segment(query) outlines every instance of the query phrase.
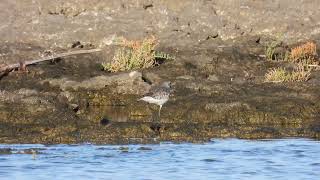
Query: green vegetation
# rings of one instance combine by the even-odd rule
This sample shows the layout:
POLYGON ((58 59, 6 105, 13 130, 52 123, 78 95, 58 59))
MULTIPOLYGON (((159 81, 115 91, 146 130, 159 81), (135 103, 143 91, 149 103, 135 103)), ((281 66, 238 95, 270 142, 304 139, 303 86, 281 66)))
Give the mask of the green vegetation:
POLYGON ((268 82, 283 82, 287 81, 287 72, 284 68, 278 67, 279 68, 274 68, 270 70, 269 70, 265 76, 265 81, 268 82))
POLYGON ((281 41, 275 40, 277 41, 273 41, 267 44, 267 46, 265 50, 266 59, 271 61, 272 60, 277 60, 279 57, 278 58, 275 52, 277 47, 279 47, 281 45, 281 41))
POLYGON ((280 67, 272 69, 267 72, 265 76, 265 82, 281 83, 282 82, 298 82, 305 81, 309 80, 311 74, 310 72, 310 68, 306 69, 305 68, 304 66, 297 66, 292 72, 288 71, 284 68, 280 67))
MULTIPOLYGON (((319 60, 317 56, 316 48, 316 44, 312 42, 308 42, 291 49, 291 51, 285 51, 283 58, 279 61, 286 61, 294 64, 294 68, 291 72, 282 67, 274 68, 268 71, 265 76, 265 82, 273 82, 277 83, 282 82, 294 82, 309 81, 311 73, 313 67, 319 65, 319 60)), ((279 46, 274 43, 265 48, 270 50, 266 50, 266 58, 269 60, 275 60, 274 57, 275 48, 279 46)))
POLYGON ((155 56, 153 56, 157 59, 173 60, 175 60, 175 57, 174 57, 169 54, 162 52, 160 52, 156 51, 155 54, 155 56))
POLYGON ((166 60, 171 59, 175 59, 168 54, 160 52, 156 52, 155 49, 157 42, 156 38, 152 36, 141 41, 129 41, 125 39, 120 44, 122 47, 117 50, 116 51, 111 63, 102 63, 103 69, 107 71, 114 72, 131 70, 135 69, 139 69, 152 67, 158 64, 157 59, 162 59, 166 60))

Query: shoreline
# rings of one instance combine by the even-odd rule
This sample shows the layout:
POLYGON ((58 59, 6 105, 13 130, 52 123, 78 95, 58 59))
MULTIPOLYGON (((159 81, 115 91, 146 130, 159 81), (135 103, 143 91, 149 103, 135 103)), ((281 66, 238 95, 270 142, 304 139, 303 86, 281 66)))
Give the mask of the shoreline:
MULTIPOLYGON (((266 3, 246 1, 239 4, 232 0, 219 0, 214 3, 203 0, 198 2, 187 0, 183 2, 176 0, 155 2, 150 6, 146 6, 144 1, 122 3, 114 0, 89 4, 81 0, 74 3, 67 1, 63 3, 44 0, 39 3, 20 2, 14 5, 13 11, 10 3, 1 3, 0 7, 7 10, 0 15, 0 20, 9 19, 15 20, 4 24, 0 31, 0 69, 5 65, 19 63, 27 60, 44 58, 74 51, 101 48, 101 52, 69 56, 27 66, 27 72, 15 71, 8 73, 0 73, 0 143, 46 143, 50 144, 88 142, 103 142, 112 144, 134 138, 150 139, 157 138, 161 141, 196 141, 200 139, 233 137, 238 138, 257 139, 290 137, 320 139, 320 71, 316 68, 312 69, 308 80, 301 82, 285 82, 279 83, 265 82, 265 76, 270 70, 280 67, 290 70, 295 68, 292 62, 273 60, 269 60, 265 50, 275 41, 281 42, 274 50, 274 56, 281 55, 306 42, 312 42, 316 45, 320 46, 320 19, 314 18, 318 13, 317 2, 303 3, 297 0, 278 0, 266 3), (174 59, 151 68, 113 73, 101 70, 101 62, 110 62, 119 46, 117 39, 139 40, 152 35, 160 41, 156 49, 171 55, 174 59), (174 91, 168 102, 162 107, 160 120, 157 116, 158 106, 136 101, 153 86, 164 81, 174 82, 174 91), (288 4, 292 5, 292 9, 286 10, 288 4)), ((318 47, 315 51, 320 54, 318 47)))

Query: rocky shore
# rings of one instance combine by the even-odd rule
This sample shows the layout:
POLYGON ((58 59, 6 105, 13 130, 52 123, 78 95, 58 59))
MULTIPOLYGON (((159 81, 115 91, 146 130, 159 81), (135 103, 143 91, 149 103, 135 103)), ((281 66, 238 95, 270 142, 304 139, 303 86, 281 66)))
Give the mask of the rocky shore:
POLYGON ((27 67, 28 72, 18 71, 0 74, 0 143, 79 143, 84 142, 117 144, 122 143, 155 143, 161 141, 187 141, 196 142, 218 137, 232 137, 249 139, 299 137, 320 139, 320 70, 314 70, 307 82, 267 83, 264 78, 269 69, 286 63, 266 60, 265 51, 268 43, 281 38, 283 48, 290 48, 302 42, 312 41, 320 45, 320 14, 318 1, 283 0, 267 1, 236 0, 196 1, 192 0, 124 1, 111 0, 107 1, 94 0, 89 3, 83 0, 69 1, 53 1, 45 0, 12 2, 8 0, 0 3, 0 19, 3 23, 0 27, 0 64, 4 65, 82 49, 102 48, 101 52, 69 56, 48 61, 27 67), (119 37, 124 37, 128 39, 140 39, 152 35, 159 39, 158 49, 176 58, 165 62, 156 67, 131 71, 112 73, 101 70, 101 62, 111 60, 117 46, 113 41, 119 37), (158 107, 137 100, 153 86, 163 81, 172 81, 174 90, 169 101, 163 106, 161 118, 158 117, 158 107))

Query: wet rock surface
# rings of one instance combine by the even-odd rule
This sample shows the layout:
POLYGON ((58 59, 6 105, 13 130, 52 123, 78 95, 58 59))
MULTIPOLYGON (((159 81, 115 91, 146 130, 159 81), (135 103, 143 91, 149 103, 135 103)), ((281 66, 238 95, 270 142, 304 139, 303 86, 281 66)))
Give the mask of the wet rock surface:
POLYGON ((12 154, 12 149, 10 148, 1 148, 0 151, 0 155, 8 155, 12 154))
MULTIPOLYGON (((6 10, 11 22, 3 25, 0 33, 2 38, 0 63, 8 64, 28 59, 36 59, 49 49, 55 53, 74 50, 79 47, 86 48, 99 47, 101 43, 108 44, 102 52, 67 57, 53 61, 41 63, 28 67, 28 72, 12 72, 0 78, 0 143, 79 143, 84 142, 120 144, 125 143, 156 143, 160 141, 188 141, 197 142, 216 137, 260 138, 306 137, 320 139, 320 73, 315 71, 308 82, 273 84, 264 82, 264 76, 268 69, 278 65, 273 62, 267 61, 263 56, 266 44, 274 33, 286 33, 286 43, 311 38, 319 45, 319 21, 316 17, 318 1, 273 1, 267 3, 263 1, 188 1, 159 1, 147 3, 143 1, 132 2, 110 1, 96 1, 89 3, 82 1, 51 1, 43 0, 36 3, 24 2, 13 4, 8 1, 0 3, 3 10, 12 5, 17 11, 6 10), (160 40, 160 48, 176 57, 174 61, 167 61, 153 68, 128 72, 110 73, 101 70, 100 63, 106 59, 112 58, 115 47, 112 43, 112 38, 120 36, 137 39, 150 34, 155 34, 160 40), (163 106, 161 117, 158 116, 158 106, 136 101, 154 85, 167 80, 174 83, 171 99, 163 106), (284 8, 289 2, 293 8, 289 10, 284 8), (264 25, 258 18, 264 19, 264 25), (298 14, 303 18, 297 19, 298 14)), ((2 12, 0 18, 5 18, 2 12)))
POLYGON ((5 148, 0 148, 0 155, 5 155, 20 154, 29 154, 33 155, 40 154, 44 153, 40 151, 47 150, 44 148, 33 148, 23 149, 17 150, 19 149, 5 148))

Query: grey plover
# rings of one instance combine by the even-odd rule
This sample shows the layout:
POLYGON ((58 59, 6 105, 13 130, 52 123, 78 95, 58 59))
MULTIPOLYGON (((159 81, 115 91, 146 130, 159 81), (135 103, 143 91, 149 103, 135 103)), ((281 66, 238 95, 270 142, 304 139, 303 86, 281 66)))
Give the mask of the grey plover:
POLYGON ((160 118, 161 110, 162 106, 169 100, 169 96, 171 91, 171 82, 167 81, 166 81, 161 84, 161 85, 150 89, 150 91, 143 97, 139 99, 149 103, 155 104, 160 106, 159 111, 159 116, 160 118))

